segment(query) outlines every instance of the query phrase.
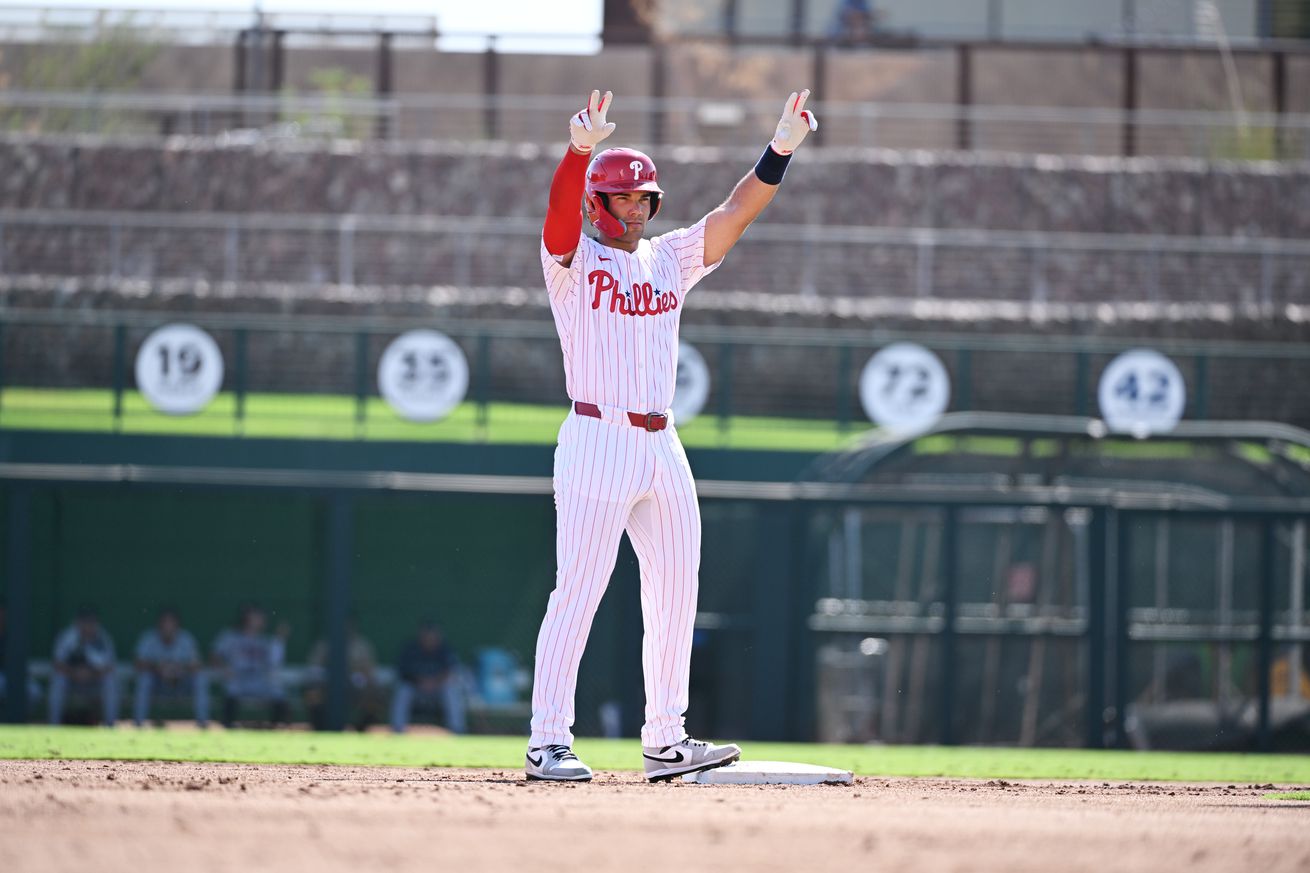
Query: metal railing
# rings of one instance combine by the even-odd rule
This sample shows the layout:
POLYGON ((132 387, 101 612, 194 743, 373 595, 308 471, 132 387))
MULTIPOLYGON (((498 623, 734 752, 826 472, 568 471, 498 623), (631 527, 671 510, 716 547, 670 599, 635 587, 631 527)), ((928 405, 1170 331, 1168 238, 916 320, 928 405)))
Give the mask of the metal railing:
MULTIPOLYGON (((706 279, 705 288, 825 297, 898 297, 1040 302, 1134 302, 1251 305, 1270 310, 1305 303, 1310 279, 1310 241, 1293 239, 1048 232, 772 223, 755 223, 733 254, 734 269, 706 279)), ((521 287, 539 282, 539 217, 344 215, 41 210, 0 210, 0 270, 4 273, 156 280, 174 278, 221 282, 269 282, 381 286, 521 287)))
MULTIPOLYGON (((456 94, 367 97, 331 95, 71 92, 0 90, 0 130, 30 133, 87 133, 134 137, 221 136, 242 141, 337 138, 464 141, 470 138, 547 143, 561 141, 560 119, 576 108, 577 96, 456 94)), ((1175 110, 853 102, 829 101, 814 105, 824 122, 816 146, 1096 155, 1182 156, 1210 159, 1310 160, 1310 114, 1175 110)), ((778 108, 772 100, 626 97, 617 119, 631 142, 755 147, 770 131, 778 108)))
MULTIPOLYGON (((51 427, 115 431, 503 442, 518 432, 529 442, 551 442, 567 399, 555 327, 545 318, 478 320, 444 317, 229 314, 226 299, 209 308, 198 298, 186 310, 0 309, 0 428, 51 427), (461 345, 470 370, 465 406, 445 421, 426 425, 400 422, 379 397, 376 376, 380 356, 392 338, 416 327, 436 327, 461 345), (134 396, 132 369, 138 347, 155 327, 174 321, 192 322, 213 335, 225 359, 223 393, 198 419, 162 417, 134 396)), ((903 339, 920 343, 941 357, 951 377, 951 412, 980 411, 1095 416, 1098 373, 1120 351, 1146 345, 1172 357, 1187 383, 1186 420, 1261 420, 1310 425, 1310 397, 1283 387, 1310 379, 1310 347, 1300 343, 1181 340, 1063 335, 977 334, 931 331, 730 327, 684 324, 681 337, 701 351, 709 372, 709 396, 689 437, 691 444, 829 450, 869 425, 860 409, 857 384, 863 363, 878 349, 903 339)))
MULTIPOLYGON (((911 4, 876 4, 879 11, 863 22, 850 22, 845 26, 820 6, 789 0, 787 11, 744 9, 738 3, 688 3, 663 3, 650 29, 664 38, 685 38, 711 34, 730 39, 830 38, 843 43, 895 39, 1039 39, 1070 42, 1148 40, 1186 45, 1214 45, 1217 36, 1190 0, 1126 0, 1116 3, 1070 4, 1039 9, 1011 0, 974 0, 958 4, 946 15, 911 4), (683 6, 696 11, 693 15, 680 14, 683 6)), ((13 4, 0 7, 0 33, 10 37, 38 34, 53 27, 80 27, 93 32, 97 28, 124 24, 217 38, 247 27, 258 19, 269 29, 313 29, 325 32, 436 29, 434 16, 396 14, 280 11, 255 14, 249 10, 205 8, 162 8, 145 3, 132 7, 111 7, 88 2, 80 6, 52 7, 40 4, 13 4)), ((1226 15, 1219 19, 1226 39, 1236 46, 1257 45, 1271 37, 1294 36, 1286 27, 1307 8, 1305 0, 1240 0, 1225 5, 1226 15)))

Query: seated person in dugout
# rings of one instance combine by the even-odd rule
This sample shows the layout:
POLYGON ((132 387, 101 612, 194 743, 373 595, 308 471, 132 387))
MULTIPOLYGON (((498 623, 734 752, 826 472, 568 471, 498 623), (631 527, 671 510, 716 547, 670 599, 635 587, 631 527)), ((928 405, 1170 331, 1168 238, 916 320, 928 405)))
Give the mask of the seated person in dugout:
MULTIPOLYGON (((354 716, 353 725, 362 732, 381 719, 383 704, 375 651, 371 643, 359 633, 356 620, 353 616, 347 624, 347 660, 349 703, 354 716)), ((325 729, 327 725, 328 659, 328 640, 319 640, 308 657, 309 677, 304 694, 305 703, 313 726, 317 729, 325 729)))
POLYGON ((193 635, 181 627, 176 609, 165 607, 158 614, 156 625, 142 634, 137 643, 135 653, 136 670, 133 721, 140 727, 149 719, 152 699, 157 696, 168 698, 190 698, 196 723, 205 728, 208 722, 208 685, 201 667, 200 652, 193 635))
POLYGON ((118 693, 116 653, 112 638, 101 625, 96 611, 88 606, 78 611, 75 621, 56 637, 53 653, 53 671, 48 702, 49 724, 63 723, 66 703, 70 699, 98 703, 102 723, 111 726, 117 721, 118 693))
POLYGON ((269 706, 270 721, 274 724, 285 724, 289 718, 286 696, 278 674, 284 662, 285 640, 291 631, 285 622, 279 625, 276 635, 266 633, 267 615, 263 609, 255 605, 248 605, 241 608, 236 625, 222 632, 214 644, 213 665, 224 691, 222 724, 226 727, 234 726, 240 704, 250 703, 269 706))
POLYGON ((421 624, 417 637, 403 649, 398 663, 396 687, 393 697, 391 719, 393 732, 400 733, 406 732, 415 704, 440 704, 444 712, 446 727, 455 734, 466 733, 465 697, 456 656, 444 639, 441 629, 430 620, 421 624))

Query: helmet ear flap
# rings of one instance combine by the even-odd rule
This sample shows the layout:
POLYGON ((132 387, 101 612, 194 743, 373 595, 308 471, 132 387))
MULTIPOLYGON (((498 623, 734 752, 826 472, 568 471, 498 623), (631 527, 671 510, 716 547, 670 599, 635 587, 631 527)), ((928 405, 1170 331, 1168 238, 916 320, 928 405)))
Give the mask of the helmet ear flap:
POLYGON ((656 216, 660 208, 662 200, 662 194, 655 192, 650 192, 650 198, 651 208, 649 217, 652 219, 656 216))
POLYGON ((612 214, 608 207, 608 200, 603 193, 598 192, 593 195, 584 194, 584 201, 587 217, 598 230, 607 237, 614 238, 622 236, 626 231, 626 224, 612 214))

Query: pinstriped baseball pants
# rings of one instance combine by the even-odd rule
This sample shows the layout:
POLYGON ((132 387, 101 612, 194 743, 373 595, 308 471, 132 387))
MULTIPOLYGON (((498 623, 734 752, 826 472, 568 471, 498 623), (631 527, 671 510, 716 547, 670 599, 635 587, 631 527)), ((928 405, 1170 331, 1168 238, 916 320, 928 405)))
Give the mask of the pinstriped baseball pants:
POLYGON ((641 739, 644 746, 666 746, 684 739, 692 639, 696 609, 701 540, 701 522, 692 473, 674 428, 652 433, 636 427, 571 414, 562 425, 555 457, 554 487, 557 516, 557 575, 536 644, 530 745, 571 744, 577 672, 593 619, 615 565, 621 537, 626 530, 640 563, 640 589, 644 631, 642 654, 646 704, 641 739))

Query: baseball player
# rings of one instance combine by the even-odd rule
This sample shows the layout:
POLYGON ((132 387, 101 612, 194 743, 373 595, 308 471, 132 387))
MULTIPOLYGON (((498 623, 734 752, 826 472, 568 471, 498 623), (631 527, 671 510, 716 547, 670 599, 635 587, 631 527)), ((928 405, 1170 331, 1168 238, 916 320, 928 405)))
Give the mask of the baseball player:
POLYGON ((560 429, 554 464, 554 490, 557 513, 557 577, 537 639, 530 738, 525 767, 528 779, 588 781, 593 771, 572 751, 576 674, 595 613, 615 564, 620 540, 625 530, 638 556, 644 631, 642 652, 646 705, 641 735, 646 776, 651 782, 726 765, 741 757, 738 745, 719 746, 690 738, 684 729, 701 544, 701 524, 694 481, 671 416, 677 361, 679 321, 688 291, 714 269, 774 196, 793 152, 818 123, 805 107, 810 91, 790 94, 773 137, 752 172, 743 177, 726 201, 694 225, 645 240, 646 223, 658 213, 663 195, 651 157, 625 147, 592 153, 616 128, 607 118, 613 94, 593 91, 586 107, 570 120, 571 144, 553 176, 540 256, 561 346, 572 409, 560 429), (582 234, 583 210, 598 234, 595 240, 582 234))

